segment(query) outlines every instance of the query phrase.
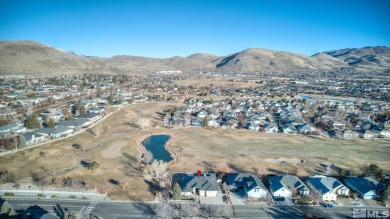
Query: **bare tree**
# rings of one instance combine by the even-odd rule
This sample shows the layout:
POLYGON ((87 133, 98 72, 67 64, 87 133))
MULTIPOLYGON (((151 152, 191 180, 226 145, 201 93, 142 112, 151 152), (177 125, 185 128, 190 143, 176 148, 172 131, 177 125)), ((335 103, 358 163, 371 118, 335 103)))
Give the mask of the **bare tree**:
POLYGON ((166 199, 162 200, 161 199, 161 204, 156 205, 154 209, 155 212, 157 217, 160 218, 166 219, 171 218, 179 218, 180 214, 179 210, 179 206, 177 206, 173 203, 171 203, 166 199))
POLYGON ((30 171, 30 176, 31 174, 32 181, 36 186, 40 187, 44 187, 48 183, 47 178, 45 175, 39 172, 34 172, 30 171))
POLYGON ((33 115, 33 110, 30 108, 29 108, 26 113, 27 118, 28 117, 32 115, 33 115))
POLYGON ((96 170, 100 165, 98 162, 94 161, 93 161, 88 165, 88 168, 92 170, 94 172, 96 172, 96 170))
POLYGON ((124 181, 119 181, 118 186, 121 187, 122 190, 126 190, 125 189, 127 185, 127 181, 126 181, 122 180, 124 181))
POLYGON ((154 160, 150 166, 150 167, 144 170, 144 177, 147 179, 153 180, 154 181, 164 188, 165 187, 168 180, 168 174, 167 167, 167 163, 161 160, 154 160))
POLYGON ((296 176, 301 177, 307 177, 309 174, 308 173, 304 168, 300 167, 298 168, 297 168, 296 172, 296 176))
POLYGON ((312 190, 311 194, 315 200, 322 201, 322 191, 320 190, 312 190))
POLYGON ((40 156, 45 159, 47 159, 47 153, 42 151, 39 153, 39 157, 40 156))
POLYGON ((269 173, 268 170, 264 164, 259 164, 261 165, 257 166, 252 167, 252 168, 256 175, 261 176, 265 176, 269 173))
POLYGON ((102 127, 100 123, 96 124, 93 128, 89 129, 90 132, 96 136, 94 137, 99 137, 101 133, 102 129, 102 127))
POLYGON ((215 217, 222 218, 229 218, 233 216, 232 213, 233 212, 232 209, 231 205, 219 205, 217 206, 216 206, 213 212, 215 217))
POLYGON ((185 206, 184 211, 183 211, 186 217, 195 218, 200 216, 201 210, 201 206, 199 202, 195 201, 188 205, 183 205, 183 207, 185 206))
POLYGON ((144 129, 150 126, 150 119, 148 118, 142 117, 137 121, 137 125, 142 129, 144 129))
POLYGON ((184 125, 187 126, 191 125, 191 116, 188 112, 185 117, 185 120, 184 125))
POLYGON ((163 119, 164 126, 168 126, 170 121, 171 117, 170 113, 166 113, 166 114, 163 119))
POLYGON ((71 183, 71 187, 74 189, 80 189, 78 188, 82 187, 82 181, 78 178, 76 178, 72 180, 71 183))
POLYGON ((16 178, 14 173, 10 172, 7 170, 0 170, 0 179, 5 183, 14 183, 16 182, 16 178))
POLYGON ((152 162, 154 158, 152 153, 150 152, 152 151, 147 150, 144 154, 144 161, 146 165, 150 165, 152 162))

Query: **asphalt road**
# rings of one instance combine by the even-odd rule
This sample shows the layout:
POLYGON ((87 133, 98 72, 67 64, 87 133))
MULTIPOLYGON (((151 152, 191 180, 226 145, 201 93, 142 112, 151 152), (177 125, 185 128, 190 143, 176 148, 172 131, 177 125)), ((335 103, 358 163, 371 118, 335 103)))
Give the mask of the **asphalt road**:
POLYGON ((16 198, 6 198, 7 202, 12 205, 17 212, 24 215, 34 215, 38 218, 43 215, 47 214, 51 214, 59 216, 64 215, 64 213, 68 211, 73 212, 78 212, 83 210, 87 208, 90 203, 89 202, 85 202, 78 200, 70 201, 72 200, 67 200, 45 199, 36 199, 22 198, 24 199, 16 198))
MULTIPOLYGON (((91 214, 97 215, 105 219, 145 218, 156 218, 156 214, 161 215, 163 205, 159 204, 136 202, 96 202, 76 200, 36 199, 21 199, 13 198, 11 199, 6 199, 19 213, 23 212, 26 216, 27 213, 36 215, 37 216, 49 213, 59 216, 66 211, 81 212, 88 216, 91 214)), ((223 205, 222 207, 213 205, 204 205, 201 207, 205 210, 201 214, 210 218, 220 215, 225 215, 234 218, 305 218, 310 214, 315 217, 330 218, 352 218, 352 207, 338 207, 330 209, 318 206, 241 206, 233 206, 223 205)), ((165 214, 175 214, 179 217, 186 216, 190 205, 185 204, 176 205, 176 209, 181 209, 174 212, 172 211, 166 211, 165 214)), ((361 207, 361 209, 366 209, 379 210, 378 208, 361 207)), ((389 208, 381 208, 380 212, 386 209, 389 213, 389 208)))

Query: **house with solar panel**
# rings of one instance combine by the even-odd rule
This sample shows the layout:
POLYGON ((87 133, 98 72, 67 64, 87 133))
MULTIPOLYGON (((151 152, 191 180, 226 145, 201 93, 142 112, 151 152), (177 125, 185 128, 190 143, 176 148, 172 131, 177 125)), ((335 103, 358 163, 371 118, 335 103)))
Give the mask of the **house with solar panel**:
POLYGON ((322 201, 334 201, 336 200, 338 195, 348 196, 350 194, 350 190, 339 181, 333 177, 323 176, 313 176, 315 177, 308 178, 306 181, 307 186, 314 191, 319 192, 321 195, 322 201))

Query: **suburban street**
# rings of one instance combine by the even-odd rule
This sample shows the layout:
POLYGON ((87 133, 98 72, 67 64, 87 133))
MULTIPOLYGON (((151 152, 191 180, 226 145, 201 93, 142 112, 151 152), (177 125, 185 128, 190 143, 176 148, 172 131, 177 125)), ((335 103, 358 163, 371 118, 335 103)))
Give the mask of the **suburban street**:
MULTIPOLYGON (((136 218, 155 218, 155 209, 162 206, 162 204, 137 202, 116 202, 112 201, 102 202, 96 202, 76 200, 37 199, 19 198, 5 198, 19 213, 41 216, 48 213, 57 216, 63 215, 65 211, 80 212, 86 215, 94 214, 102 218, 109 219, 136 218)), ((221 206, 211 205, 202 205, 202 208, 206 210, 201 214, 207 217, 216 217, 218 207, 224 208, 227 215, 232 218, 303 218, 310 214, 313 216, 325 218, 352 218, 352 207, 337 207, 332 209, 328 209, 318 206, 247 206, 243 205, 239 206, 231 206, 225 205, 221 206)), ((360 207, 360 209, 367 209, 385 211, 389 211, 389 208, 380 208, 360 207)), ((187 204, 178 204, 177 209, 184 209, 187 204)))

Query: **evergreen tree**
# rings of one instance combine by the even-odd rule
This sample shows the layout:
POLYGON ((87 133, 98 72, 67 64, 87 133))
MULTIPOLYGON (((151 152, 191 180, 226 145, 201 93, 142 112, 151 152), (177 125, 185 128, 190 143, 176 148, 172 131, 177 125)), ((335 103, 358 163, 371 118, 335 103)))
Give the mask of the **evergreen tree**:
POLYGON ((36 129, 41 127, 40 121, 38 119, 37 115, 35 114, 32 115, 27 117, 26 120, 26 127, 29 129, 36 129))
POLYGON ((180 187, 178 183, 175 183, 172 191, 173 195, 173 199, 176 200, 180 200, 182 197, 182 192, 180 187))
POLYGON ((12 206, 11 205, 10 210, 8 214, 9 217, 16 217, 18 215, 12 206))
POLYGON ((23 148, 27 147, 27 145, 26 138, 22 135, 20 134, 18 137, 19 141, 18 146, 19 149, 23 149, 23 148))
POLYGON ((385 189, 383 189, 380 195, 380 200, 387 208, 390 204, 390 185, 387 185, 385 189))
POLYGON ((202 120, 202 127, 208 127, 208 120, 207 116, 203 118, 205 119, 202 120))
POLYGON ((48 128, 54 128, 56 124, 54 120, 55 119, 50 118, 48 122, 46 124, 48 128))
POLYGON ((7 201, 4 201, 1 207, 0 213, 2 214, 0 215, 8 216, 9 212, 10 214, 11 208, 11 207, 7 201))
POLYGON ((79 110, 80 112, 80 114, 84 114, 86 110, 85 106, 83 105, 82 105, 79 110))
POLYGON ((113 102, 113 97, 114 96, 110 95, 107 100, 108 100, 108 102, 111 106, 113 102))

